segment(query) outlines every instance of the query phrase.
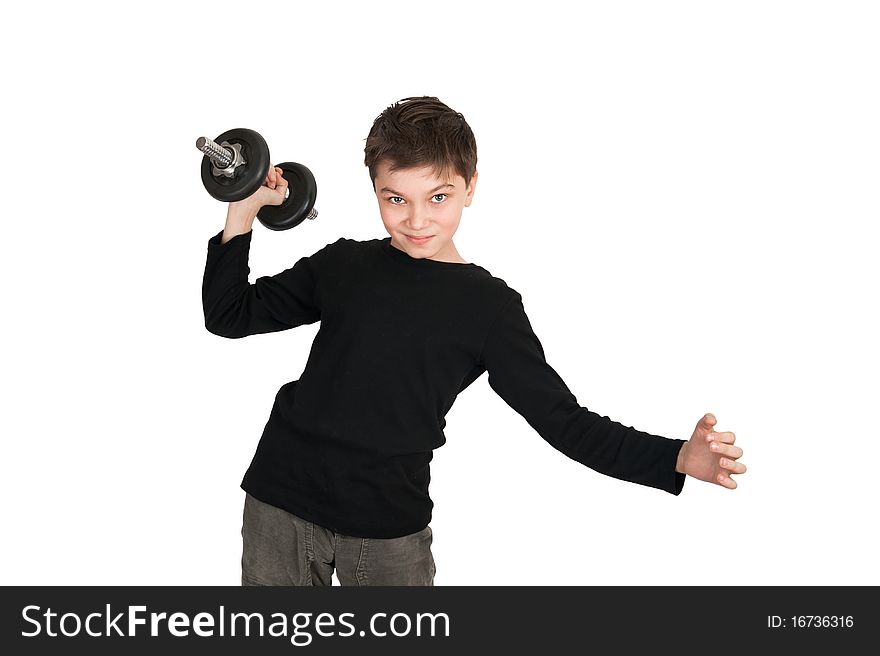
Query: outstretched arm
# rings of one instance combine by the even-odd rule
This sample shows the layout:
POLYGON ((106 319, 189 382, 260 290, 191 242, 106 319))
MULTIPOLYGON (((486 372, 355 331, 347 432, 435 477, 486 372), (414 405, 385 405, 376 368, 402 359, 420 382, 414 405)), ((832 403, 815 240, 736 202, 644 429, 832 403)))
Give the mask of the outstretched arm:
POLYGON ((487 369, 489 385, 506 403, 520 414, 551 445, 569 457, 599 472, 615 478, 661 489, 676 495, 681 494, 686 474, 678 470, 679 456, 686 441, 654 435, 619 423, 579 405, 575 397, 558 374, 546 361, 542 345, 533 331, 524 309, 521 295, 513 290, 513 295, 501 310, 491 326, 481 355, 482 365, 487 369))

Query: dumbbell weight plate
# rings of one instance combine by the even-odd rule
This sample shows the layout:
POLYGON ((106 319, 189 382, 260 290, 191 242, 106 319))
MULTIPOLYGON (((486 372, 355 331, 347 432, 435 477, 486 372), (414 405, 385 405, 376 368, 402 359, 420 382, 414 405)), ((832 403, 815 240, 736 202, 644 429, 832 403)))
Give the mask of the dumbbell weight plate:
POLYGON ((201 167, 201 178, 206 189, 213 198, 225 202, 232 202, 242 200, 252 195, 262 184, 267 174, 270 163, 270 153, 266 142, 260 134, 247 128, 238 128, 222 133, 214 141, 219 144, 226 142, 239 144, 246 164, 236 169, 234 177, 216 176, 212 173, 213 163, 207 155, 203 157, 201 167))
POLYGON ((287 230, 300 224, 312 210, 315 204, 317 193, 317 187, 315 178, 311 171, 304 165, 293 162, 286 162, 275 165, 282 169, 282 175, 288 184, 289 194, 285 201, 279 206, 265 205, 259 210, 257 217, 265 227, 274 230, 287 230))

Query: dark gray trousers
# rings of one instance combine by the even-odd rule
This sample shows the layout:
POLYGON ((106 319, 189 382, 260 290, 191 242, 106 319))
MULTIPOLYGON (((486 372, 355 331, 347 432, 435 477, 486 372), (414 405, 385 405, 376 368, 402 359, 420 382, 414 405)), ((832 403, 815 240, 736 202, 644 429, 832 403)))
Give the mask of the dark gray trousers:
POLYGON ((346 536, 263 502, 246 492, 242 529, 243 548, 241 581, 243 586, 266 585, 294 585, 298 586, 331 585, 334 568, 342 586, 432 586, 436 568, 431 550, 432 531, 430 526, 410 535, 387 539, 346 536))

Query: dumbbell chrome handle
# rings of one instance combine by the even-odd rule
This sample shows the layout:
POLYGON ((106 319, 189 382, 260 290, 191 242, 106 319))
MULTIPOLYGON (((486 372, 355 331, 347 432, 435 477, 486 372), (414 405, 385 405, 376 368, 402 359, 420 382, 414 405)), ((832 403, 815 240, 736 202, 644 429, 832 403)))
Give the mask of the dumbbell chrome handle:
POLYGON ((235 154, 229 149, 206 137, 199 137, 196 142, 196 147, 211 159, 214 164, 217 168, 224 169, 228 167, 235 159, 235 154))

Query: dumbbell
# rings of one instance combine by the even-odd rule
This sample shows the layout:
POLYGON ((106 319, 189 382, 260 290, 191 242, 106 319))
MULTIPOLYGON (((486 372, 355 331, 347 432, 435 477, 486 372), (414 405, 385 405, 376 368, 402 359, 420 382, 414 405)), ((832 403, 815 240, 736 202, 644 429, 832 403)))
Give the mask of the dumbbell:
MULTIPOLYGON (((214 140, 203 136, 197 139, 196 146, 204 155, 201 165, 201 179, 208 193, 216 199, 225 202, 235 202, 249 197, 263 184, 270 165, 269 147, 263 137, 255 131, 243 127, 222 133, 214 140)), ((257 217, 264 226, 273 230, 286 230, 296 226, 306 219, 315 219, 318 213, 314 208, 317 192, 316 180, 310 170, 304 165, 294 162, 284 162, 276 165, 282 170, 282 176, 288 183, 287 195, 283 203, 277 206, 265 205, 259 211, 257 217)))

